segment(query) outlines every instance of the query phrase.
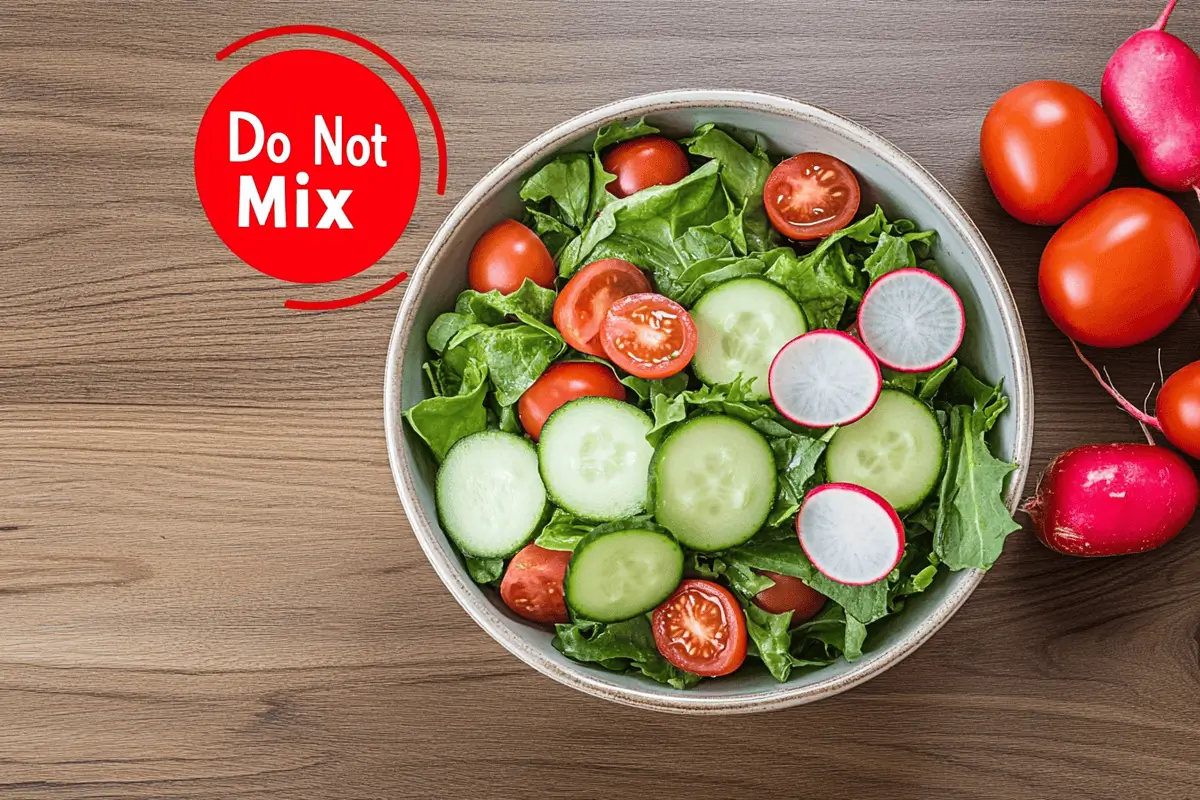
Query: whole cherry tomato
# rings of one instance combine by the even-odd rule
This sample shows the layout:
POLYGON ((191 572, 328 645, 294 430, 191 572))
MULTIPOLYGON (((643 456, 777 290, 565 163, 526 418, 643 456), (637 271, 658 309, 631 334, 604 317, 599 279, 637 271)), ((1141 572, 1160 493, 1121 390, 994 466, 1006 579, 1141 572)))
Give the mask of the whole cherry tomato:
POLYGON ((556 299, 553 311, 554 324, 568 345, 581 352, 598 356, 604 355, 600 340, 600 330, 607 311, 615 301, 627 295, 652 292, 651 283, 644 273, 633 264, 620 259, 611 258, 590 263, 578 271, 563 288, 556 299))
POLYGON ((546 623, 566 623, 569 619, 564 597, 564 579, 571 555, 570 551, 550 550, 531 543, 518 552, 509 563, 502 580, 500 589, 501 597, 505 604, 518 615, 535 622, 546 623))
POLYGON ((1112 179, 1117 165, 1117 140, 1113 127, 1096 101, 1075 86, 1057 81, 1041 80, 1020 85, 1001 96, 989 111, 983 123, 980 140, 982 163, 992 190, 1004 209, 1019 221, 1037 225, 1058 225, 1106 189, 1112 179))
POLYGON ((518 402, 518 414, 524 430, 536 441, 545 422, 552 413, 567 402, 583 397, 594 396, 608 397, 623 401, 626 397, 625 388, 608 366, 594 362, 562 362, 550 366, 521 396, 518 402))
POLYGON ((519 222, 510 219, 501 221, 482 235, 473 248, 468 261, 468 281, 471 288, 479 292, 487 292, 496 288, 503 294, 509 294, 519 289, 526 277, 544 288, 553 288, 556 272, 553 258, 537 234, 519 222))
POLYGON ((1200 282, 1200 244, 1187 216, 1171 199, 1152 191, 1138 188, 1124 188, 1108 192, 1082 209, 1057 231, 1044 249, 1039 272, 1039 292, 1049 316, 1064 333, 1081 343, 1099 347, 1120 347, 1141 343, 1163 331, 1187 308, 1200 282))
POLYGON ((1192 457, 1200 459, 1200 361, 1196 361, 1173 373, 1164 384, 1156 401, 1156 415, 1161 425, 1164 436, 1174 445, 1192 457))
POLYGON ((811 619, 819 613, 826 603, 826 597, 796 578, 769 571, 762 571, 761 574, 773 581, 774 585, 758 593, 753 601, 757 606, 770 613, 777 614, 792 612, 791 624, 795 626, 811 619))
POLYGON ((676 183, 691 172, 687 157, 680 144, 661 136, 649 135, 621 142, 606 149, 600 158, 605 171, 617 177, 606 186, 609 192, 619 198, 628 196, 648 187, 676 183))

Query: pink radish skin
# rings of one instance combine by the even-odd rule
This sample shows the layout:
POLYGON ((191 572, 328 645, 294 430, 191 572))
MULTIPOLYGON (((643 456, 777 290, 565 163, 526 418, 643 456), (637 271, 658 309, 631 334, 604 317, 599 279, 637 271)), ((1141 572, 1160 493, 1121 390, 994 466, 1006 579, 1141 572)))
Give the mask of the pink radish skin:
MULTIPOLYGON (((768 387, 771 398, 777 409, 792 422, 811 428, 827 428, 836 425, 845 425, 862 418, 873 408, 882 390, 883 380, 879 365, 875 357, 861 341, 844 332, 827 329, 818 329, 801 335, 790 341, 775 355, 768 373, 768 387), (811 400, 817 393, 812 391, 796 391, 797 373, 795 358, 811 358, 813 345, 823 342, 835 346, 850 344, 853 350, 842 350, 853 353, 857 364, 827 364, 828 372, 824 381, 826 385, 853 369, 861 369, 863 378, 870 369, 869 390, 861 393, 863 401, 853 404, 852 410, 835 418, 815 418, 807 415, 816 411, 810 406, 805 409, 796 408, 797 403, 811 400)), ((831 391, 841 388, 849 391, 852 387, 844 385, 832 387, 831 391)))
POLYGON ((1022 507, 1033 520, 1038 538, 1050 549, 1066 555, 1089 557, 1125 555, 1148 551, 1164 545, 1180 533, 1192 517, 1200 500, 1200 484, 1190 466, 1172 450, 1152 445, 1118 443, 1081 446, 1059 455, 1040 477, 1035 496, 1022 507))
POLYGON ((873 584, 886 578, 901 560, 906 542, 904 527, 896 511, 883 497, 864 487, 847 483, 828 483, 811 489, 794 521, 801 548, 814 566, 830 580, 852 586, 873 584), (850 544, 881 548, 870 555, 880 555, 870 576, 850 577, 847 573, 860 565, 844 563, 853 559, 844 548, 839 554, 830 549, 830 534, 850 540, 850 544), (881 521, 888 534, 886 541, 864 542, 863 537, 880 532, 871 530, 872 526, 878 526, 881 521), (838 507, 831 508, 830 500, 842 501, 840 510, 847 512, 844 519, 837 515, 838 507), (830 562, 840 555, 843 559, 842 569, 835 568, 830 562), (851 510, 847 501, 859 507, 851 510))
POLYGON ((965 310, 960 297, 950 285, 938 276, 926 270, 915 268, 903 268, 886 274, 877 279, 868 289, 859 307, 856 324, 854 330, 857 336, 875 356, 882 365, 899 372, 909 372, 914 373, 932 370, 940 366, 952 357, 961 345, 965 334, 965 310), (936 359, 927 363, 906 365, 897 363, 882 356, 879 352, 886 349, 875 342, 873 337, 866 335, 872 329, 870 325, 864 325, 864 309, 869 315, 872 299, 881 296, 881 288, 884 292, 892 282, 898 280, 910 280, 917 276, 938 286, 952 299, 957 308, 957 332, 951 343, 948 342, 944 352, 936 359))
POLYGON ((1171 0, 1155 25, 1132 36, 1121 45, 1111 59, 1103 76, 1101 95, 1103 108, 1113 123, 1119 137, 1131 150, 1143 174, 1150 182, 1167 191, 1185 191, 1193 188, 1200 196, 1200 56, 1184 42, 1164 30, 1177 1, 1171 0))

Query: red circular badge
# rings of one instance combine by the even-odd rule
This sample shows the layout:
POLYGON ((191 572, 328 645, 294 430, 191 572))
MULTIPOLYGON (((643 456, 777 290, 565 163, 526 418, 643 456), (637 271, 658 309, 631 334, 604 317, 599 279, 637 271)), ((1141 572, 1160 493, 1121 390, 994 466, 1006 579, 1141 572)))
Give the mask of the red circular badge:
POLYGON ((232 76, 215 95, 201 120, 195 148, 195 177, 200 200, 216 233, 239 258, 263 273, 292 283, 326 283, 355 275, 373 265, 395 244, 412 216, 420 181, 420 151, 413 125, 396 93, 374 71, 347 57, 323 51, 293 49, 254 61, 232 76))

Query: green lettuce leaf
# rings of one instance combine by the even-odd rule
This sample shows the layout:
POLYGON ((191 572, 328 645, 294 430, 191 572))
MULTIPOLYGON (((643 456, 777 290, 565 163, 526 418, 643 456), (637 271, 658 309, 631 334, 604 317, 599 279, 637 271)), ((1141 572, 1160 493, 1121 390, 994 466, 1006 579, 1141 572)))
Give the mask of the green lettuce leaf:
POLYGON ((559 156, 526 179, 520 188, 520 198, 528 203, 538 203, 549 200, 556 206, 557 219, 576 230, 581 229, 589 218, 588 212, 591 195, 592 166, 590 157, 584 153, 568 153, 559 156))
POLYGON ((957 359, 952 357, 949 361, 934 370, 921 373, 903 373, 884 368, 883 373, 885 388, 899 389, 915 396, 919 399, 927 403, 931 402, 938 394, 946 380, 954 373, 958 365, 957 359))
POLYGON ((762 259, 754 256, 728 256, 702 259, 693 263, 672 279, 671 284, 663 291, 669 297, 689 309, 708 290, 724 282, 749 275, 761 275, 766 271, 767 265, 762 259))
POLYGON ((592 531, 593 526, 589 523, 581 521, 568 512, 560 508, 555 508, 550 519, 542 529, 535 541, 537 545, 547 549, 572 551, 581 539, 592 531))
POLYGON ((694 155, 718 161, 721 165, 721 179, 728 193, 742 209, 742 224, 747 249, 752 252, 767 250, 778 237, 770 223, 763 205, 763 189, 773 167, 759 139, 755 136, 755 146, 752 152, 726 132, 709 123, 697 128, 694 135, 680 142, 694 155))
POLYGON ((850 663, 861 657, 867 633, 865 624, 848 613, 841 605, 829 604, 821 613, 811 620, 797 627, 793 632, 792 654, 805 661, 819 663, 823 660, 827 663, 841 654, 850 663))
POLYGON ((556 625, 556 634, 552 643, 563 654, 578 661, 595 663, 609 670, 620 672, 639 672, 654 680, 682 689, 692 687, 701 680, 699 676, 675 668, 660 655, 656 647, 648 615, 642 615, 626 621, 608 624, 585 621, 556 625))
POLYGON ((842 247, 822 245, 807 255, 801 256, 790 248, 784 247, 764 253, 760 257, 768 266, 765 276, 785 289, 802 308, 811 328, 837 329, 849 302, 858 303, 862 298, 862 289, 859 285, 858 270, 848 262, 842 247))
POLYGON ((478 558, 470 556, 464 556, 469 575, 477 584, 492 585, 498 583, 503 577, 505 566, 504 558, 478 558))
POLYGON ((462 348, 471 359, 486 365, 498 402, 502 406, 509 406, 517 402, 521 395, 566 348, 562 339, 554 330, 522 323, 507 323, 493 326, 474 325, 464 328, 449 341, 448 351, 462 348))
POLYGON ((552 326, 553 309, 557 294, 554 290, 542 287, 527 278, 515 292, 505 295, 498 290, 482 293, 467 289, 457 297, 454 314, 472 318, 476 322, 488 325, 500 325, 512 317, 533 326, 552 326))
POLYGON ((733 255, 731 243, 710 230, 688 234, 689 229, 708 226, 730 215, 730 204, 718 179, 717 162, 709 162, 675 184, 648 188, 627 197, 610 201, 578 238, 569 243, 560 257, 559 270, 562 277, 570 277, 582 264, 602 258, 621 258, 651 271, 657 282, 669 284, 671 276, 681 272, 700 256, 733 255))
POLYGON ((485 407, 488 370, 486 363, 469 358, 461 377, 461 382, 455 395, 434 397, 423 400, 404 412, 403 416, 415 432, 424 440, 439 462, 444 459, 450 448, 459 440, 465 436, 485 430, 487 426, 487 411, 485 407))
POLYGON ((793 532, 781 531, 774 534, 764 532, 745 544, 720 554, 720 559, 728 565, 737 564, 755 570, 766 570, 795 577, 843 607, 858 620, 867 624, 888 614, 888 585, 886 579, 863 586, 850 586, 832 581, 817 571, 802 550, 793 532))
POLYGON ((998 387, 988 387, 964 367, 958 367, 947 383, 942 394, 959 399, 970 398, 971 405, 954 405, 949 412, 950 435, 945 469, 938 495, 938 508, 934 532, 934 551, 941 562, 953 570, 972 568, 989 569, 1000 555, 1006 537, 1020 528, 1004 505, 1003 496, 1005 478, 1017 465, 1004 462, 992 455, 985 437, 1008 403, 998 387))

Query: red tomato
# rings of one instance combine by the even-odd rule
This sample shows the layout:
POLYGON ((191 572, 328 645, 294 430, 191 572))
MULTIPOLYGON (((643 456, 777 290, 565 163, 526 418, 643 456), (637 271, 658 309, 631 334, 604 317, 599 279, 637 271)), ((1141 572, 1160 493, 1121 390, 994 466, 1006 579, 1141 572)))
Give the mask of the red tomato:
POLYGON ((1156 415, 1162 427, 1163 433, 1171 443, 1192 457, 1200 459, 1200 361, 1196 361, 1175 372, 1164 384, 1156 401, 1156 415))
POLYGON ((626 397, 625 389, 609 367, 595 362, 562 362, 550 366, 518 400, 518 413, 524 430, 536 441, 546 420, 553 412, 566 403, 579 398, 592 396, 607 397, 623 401, 626 397))
POLYGON ((785 160, 775 167, 764 184, 763 199, 767 213, 775 229, 790 239, 804 241, 820 239, 848 225, 857 212, 861 198, 858 180, 845 163, 831 156, 819 153, 803 153, 785 160))
POLYGON ((628 295, 613 304, 606 315, 602 326, 600 339, 605 354, 617 366, 635 376, 648 379, 666 378, 685 369, 694 354, 697 343, 697 332, 692 318, 679 304, 661 295, 650 293, 628 295))
POLYGON ((759 573, 775 582, 773 586, 755 595, 754 604, 772 614, 782 614, 789 611, 793 612, 791 624, 796 625, 807 621, 815 616, 825 605, 826 597, 796 578, 768 571, 759 573))
POLYGON ((743 611, 730 591, 708 580, 689 579, 683 581, 673 594, 652 613, 652 627, 657 649, 672 665, 689 672, 708 677, 716 677, 734 672, 744 661, 747 650, 747 632, 743 611))
POLYGON ((526 619, 541 623, 565 623, 570 620, 565 603, 563 583, 571 555, 570 551, 550 550, 531 543, 518 552, 511 560, 502 579, 500 591, 502 600, 513 612, 526 619))
POLYGON ((1065 334, 1081 343, 1099 347, 1121 347, 1143 342, 1166 329, 1188 306, 1200 282, 1200 244, 1187 216, 1171 199, 1150 190, 1124 187, 1104 194, 1078 212, 1055 233, 1043 252, 1039 273, 1039 294, 1050 317, 1065 334))
POLYGON ((650 135, 621 142, 606 149, 600 159, 605 170, 617 177, 606 186, 609 192, 620 199, 652 186, 674 184, 689 174, 690 169, 687 157, 682 147, 672 140, 660 136, 650 135))
POLYGON ((475 244, 468 261, 468 280, 471 288, 481 293, 497 289, 504 295, 517 290, 526 278, 543 287, 553 288, 556 272, 553 258, 540 238, 531 230, 516 220, 504 220, 485 232, 475 244))
POLYGON ((581 352, 598 356, 605 355, 599 339, 600 330, 607 311, 617 299, 628 295, 651 292, 652 288, 647 276, 634 265, 620 259, 604 259, 585 266, 576 273, 561 291, 555 303, 553 315, 555 325, 568 345, 581 352))
POLYGON ((992 190, 1003 208, 1019 221, 1037 225, 1057 225, 1104 191, 1112 180, 1117 164, 1117 141, 1113 127, 1096 101, 1074 86, 1057 81, 1041 80, 1020 85, 1001 96, 988 112, 982 127, 980 141, 982 163, 992 190))

